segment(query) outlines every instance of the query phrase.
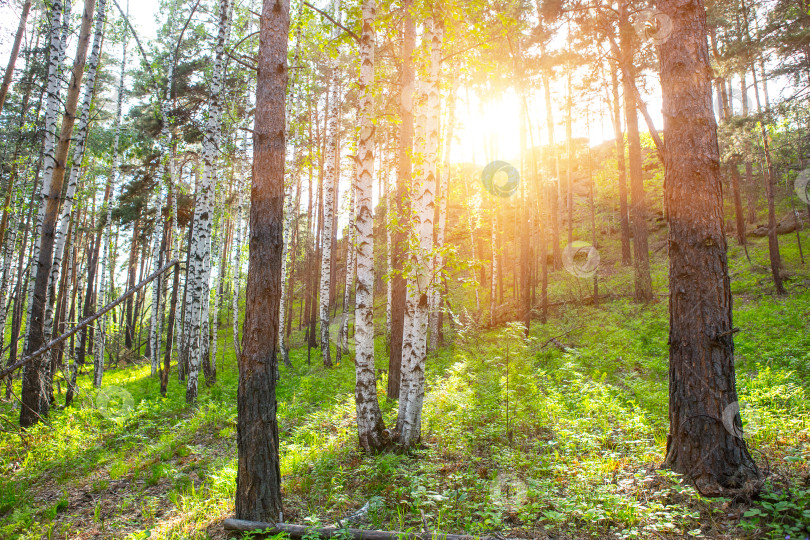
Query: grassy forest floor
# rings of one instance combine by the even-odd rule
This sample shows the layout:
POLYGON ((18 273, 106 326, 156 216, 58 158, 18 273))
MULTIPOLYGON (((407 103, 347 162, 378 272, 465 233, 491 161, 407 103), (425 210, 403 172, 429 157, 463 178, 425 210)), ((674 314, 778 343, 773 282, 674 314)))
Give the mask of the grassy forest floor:
MULTIPOLYGON (((355 442, 353 393, 354 365, 348 358, 332 370, 320 367, 316 350, 309 368, 304 347, 292 350, 293 369, 282 368, 278 392, 285 522, 333 524, 369 502, 368 517, 356 527, 390 530, 434 530, 538 538, 804 538, 810 535, 810 263, 801 266, 794 236, 781 236, 789 297, 772 296, 765 238, 753 241, 751 265, 736 245, 730 251, 735 314, 737 377, 750 450, 769 477, 760 498, 751 502, 705 498, 679 476, 661 468, 667 434, 668 320, 665 249, 653 258, 654 284, 659 300, 644 307, 631 302, 632 272, 603 256, 601 292, 614 298, 597 307, 573 301, 590 292, 590 281, 575 279, 562 271, 552 274, 551 300, 572 302, 555 308, 547 325, 534 324, 529 340, 522 340, 518 327, 481 328, 471 324, 454 329, 453 344, 428 357, 428 387, 423 418, 423 446, 411 454, 361 455, 355 442)), ((0 538, 224 538, 221 520, 232 515, 236 472, 236 366, 231 346, 215 387, 201 386, 199 404, 189 409, 174 372, 167 399, 159 397, 159 384, 145 363, 107 369, 104 385, 120 386, 133 396, 134 408, 122 416, 107 418, 95 405, 90 376, 80 377, 82 393, 75 407, 54 410, 46 423, 22 434, 15 426, 17 414, 9 403, 0 404, 0 538)), ((395 404, 382 402, 389 426, 396 414, 395 404)), ((384 342, 377 349, 379 366, 385 367, 384 342)), ((384 396, 384 376, 378 386, 384 396)))

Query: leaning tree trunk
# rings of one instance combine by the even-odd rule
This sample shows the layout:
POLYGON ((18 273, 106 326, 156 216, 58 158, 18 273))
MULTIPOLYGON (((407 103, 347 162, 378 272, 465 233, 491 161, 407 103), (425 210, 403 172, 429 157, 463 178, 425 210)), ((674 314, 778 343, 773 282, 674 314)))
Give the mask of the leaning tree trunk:
POLYGON ((16 62, 18 56, 23 35, 25 32, 27 20, 31 6, 31 0, 25 0, 20 18, 19 24, 11 50, 9 59, 0 90, 0 113, 2 113, 3 107, 11 84, 16 62))
POLYGON ((409 257, 411 271, 408 276, 405 330, 403 338, 402 368, 397 426, 398 444, 407 448, 417 443, 421 436, 421 415, 424 396, 424 376, 428 319, 428 295, 430 282, 433 278, 430 266, 433 240, 434 201, 435 197, 440 107, 439 79, 443 33, 443 26, 430 17, 425 20, 424 42, 430 47, 428 79, 425 84, 426 102, 424 106, 424 130, 419 130, 424 139, 424 157, 418 168, 413 189, 413 210, 416 237, 409 257))
MULTIPOLYGON (((208 301, 210 293, 212 203, 216 181, 216 165, 221 127, 223 78, 224 74, 224 52, 227 32, 230 22, 228 0, 220 0, 218 9, 219 19, 217 42, 209 102, 209 114, 203 142, 204 173, 196 203, 194 215, 194 240, 192 244, 187 287, 191 287, 191 295, 187 308, 187 330, 190 339, 189 354, 189 370, 186 394, 186 402, 193 403, 197 400, 199 370, 204 357, 208 352, 208 301)), ((210 370, 205 375, 207 384, 214 384, 216 377, 215 367, 210 363, 210 370)))
POLYGON ((375 18, 376 14, 375 0, 364 0, 362 7, 362 29, 360 42, 359 115, 358 164, 355 191, 357 204, 354 224, 357 232, 356 241, 348 247, 356 250, 357 278, 355 301, 356 386, 355 393, 358 433, 361 448, 368 452, 380 451, 387 443, 384 434, 384 426, 377 396, 374 355, 373 288, 374 281, 373 234, 374 219, 372 205, 374 170, 374 105, 372 88, 374 77, 375 18))
POLYGON ((265 0, 260 23, 260 44, 257 60, 256 116, 253 135, 254 145, 253 184, 251 193, 249 262, 243 344, 243 352, 238 358, 239 370, 237 432, 238 464, 235 501, 236 519, 277 521, 282 508, 278 429, 276 415, 275 379, 277 363, 279 325, 280 275, 282 244, 285 150, 285 88, 288 76, 287 57, 287 41, 289 26, 289 3, 285 0, 265 0))
POLYGON ((758 471, 743 441, 735 379, 732 304, 724 228, 718 142, 711 98, 711 71, 706 38, 706 17, 702 1, 688 3, 681 0, 662 0, 657 6, 674 21, 672 34, 659 51, 666 140, 665 164, 666 168, 665 197, 668 221, 670 312, 669 430, 666 463, 671 468, 694 479, 703 495, 724 495, 758 478, 758 471))

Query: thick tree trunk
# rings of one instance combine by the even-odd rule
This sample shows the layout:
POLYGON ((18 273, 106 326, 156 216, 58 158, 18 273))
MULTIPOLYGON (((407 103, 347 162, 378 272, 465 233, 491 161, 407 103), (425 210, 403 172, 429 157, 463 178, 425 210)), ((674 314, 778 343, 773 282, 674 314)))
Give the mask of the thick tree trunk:
POLYGON ((357 210, 354 224, 350 224, 350 229, 356 228, 357 234, 356 242, 349 244, 349 250, 356 250, 357 270, 357 280, 355 300, 356 380, 355 396, 359 444, 367 453, 381 450, 388 442, 384 435, 384 426, 377 396, 374 351, 373 286, 374 282, 373 233, 374 220, 372 206, 374 170, 374 103, 372 89, 374 78, 374 61, 376 0, 364 0, 362 7, 363 20, 360 44, 360 75, 357 87, 360 93, 359 115, 358 162, 356 184, 356 194, 357 210))
POLYGON ((702 1, 688 3, 683 0, 664 0, 657 5, 673 20, 673 31, 666 44, 659 49, 667 152, 665 194, 669 232, 670 337, 669 420, 666 465, 694 479, 701 492, 710 495, 723 495, 758 477, 758 471, 743 441, 735 383, 732 305, 724 229, 718 143, 711 99, 711 70, 706 39, 706 17, 702 1))
MULTIPOLYGON (((46 166, 43 179, 44 200, 40 243, 32 299, 29 309, 30 326, 28 333, 27 353, 37 350, 45 343, 45 319, 47 287, 54 254, 54 245, 65 166, 73 127, 90 36, 93 15, 95 8, 95 0, 85 0, 82 22, 62 123, 59 142, 54 152, 46 153, 46 166)), ((26 368, 23 381, 20 423, 22 427, 31 426, 48 413, 49 406, 47 392, 49 358, 39 357, 26 368)))
POLYGON ((238 462, 235 515, 239 519, 276 522, 282 509, 278 429, 276 415, 275 381, 279 326, 280 274, 282 245, 285 148, 285 89, 288 75, 287 58, 287 44, 289 25, 289 3, 285 0, 265 0, 260 21, 260 43, 257 60, 258 66, 254 144, 253 184, 251 194, 249 263, 243 345, 243 351, 239 358, 239 370, 237 432, 238 462))

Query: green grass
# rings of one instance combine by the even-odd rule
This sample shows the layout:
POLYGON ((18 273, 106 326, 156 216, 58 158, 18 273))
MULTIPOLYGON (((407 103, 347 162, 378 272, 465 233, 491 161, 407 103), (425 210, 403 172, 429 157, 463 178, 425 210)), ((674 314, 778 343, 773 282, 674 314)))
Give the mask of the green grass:
MULTIPOLYGON (((807 267, 799 264, 793 237, 782 236, 790 295, 781 299, 771 295, 765 241, 758 240, 751 245, 752 266, 735 245, 730 252, 735 315, 738 386, 751 448, 760 465, 773 473, 761 499, 752 503, 704 498, 680 477, 661 468, 667 433, 667 340, 666 263, 663 255, 653 259, 653 284, 660 299, 644 307, 631 302, 632 273, 605 255, 599 291, 615 298, 597 307, 572 303, 556 307, 547 325, 534 324, 529 340, 513 324, 488 330, 471 321, 454 329, 453 344, 429 356, 422 445, 412 453, 365 456, 358 451, 354 429, 353 363, 347 359, 334 369, 322 369, 317 350, 308 368, 305 347, 292 350, 293 370, 282 367, 278 393, 285 522, 332 524, 369 502, 368 528, 418 531, 425 527, 445 532, 536 534, 551 530, 560 537, 589 538, 779 538, 808 536, 810 488, 810 292, 807 267), (553 336, 571 348, 565 353, 548 343, 553 336)), ((159 385, 146 364, 106 370, 104 385, 124 388, 133 398, 134 408, 117 417, 103 416, 95 404, 89 375, 78 378, 82 390, 73 408, 53 410, 47 421, 24 433, 14 427, 18 412, 8 403, 0 404, 4 420, 0 446, 0 538, 223 538, 220 520, 232 515, 236 472, 236 365, 230 347, 213 388, 201 384, 198 405, 187 407, 182 386, 172 375, 167 398, 159 398, 159 385)), ((551 275, 553 301, 574 300, 590 294, 591 282, 558 272, 551 275)), ((475 304, 471 294, 459 288, 452 291, 455 306, 475 304)), ((395 420, 396 404, 381 400, 388 426, 395 420)), ((382 337, 377 344, 379 368, 385 366, 382 337)), ((383 373, 377 387, 383 396, 386 382, 383 373)), ((601 250, 616 253, 607 243, 601 250)))

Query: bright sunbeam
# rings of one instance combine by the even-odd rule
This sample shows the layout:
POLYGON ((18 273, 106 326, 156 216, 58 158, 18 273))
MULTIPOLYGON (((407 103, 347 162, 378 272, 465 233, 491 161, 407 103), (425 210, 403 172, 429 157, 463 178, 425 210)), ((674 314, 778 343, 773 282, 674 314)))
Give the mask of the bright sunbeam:
POLYGON ((482 97, 474 94, 461 92, 458 96, 456 134, 452 151, 451 161, 457 163, 471 162, 481 166, 497 159, 511 162, 519 166, 520 154, 521 105, 520 96, 511 89, 503 94, 482 97))

